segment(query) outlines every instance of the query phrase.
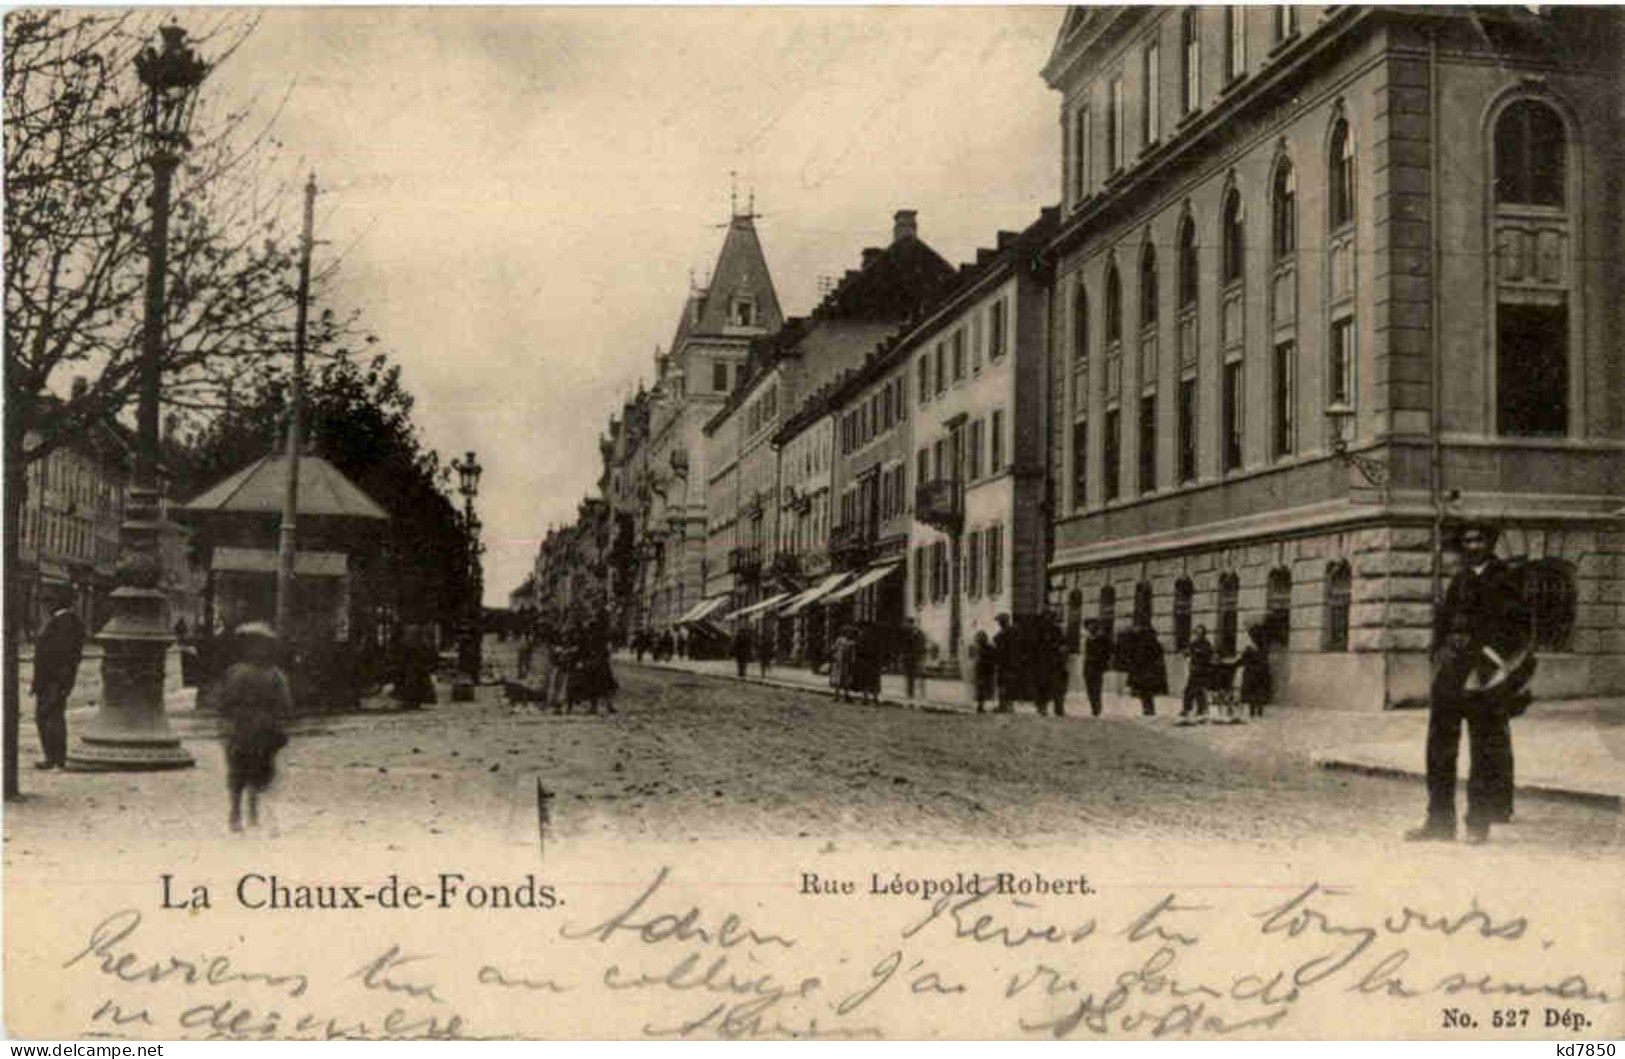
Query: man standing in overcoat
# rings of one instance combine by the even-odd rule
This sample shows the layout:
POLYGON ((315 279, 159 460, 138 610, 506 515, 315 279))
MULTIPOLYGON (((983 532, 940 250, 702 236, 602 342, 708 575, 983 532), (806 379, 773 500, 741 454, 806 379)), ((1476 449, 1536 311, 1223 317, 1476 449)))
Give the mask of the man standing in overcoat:
POLYGON ((1411 841, 1452 841, 1456 833, 1455 791, 1461 727, 1466 721, 1470 759, 1466 820, 1466 841, 1476 844, 1487 840, 1490 824, 1510 820, 1513 759, 1509 719, 1528 699, 1523 687, 1533 671, 1527 663, 1531 629, 1528 609, 1507 566, 1492 554, 1499 530, 1485 522, 1462 523, 1457 540, 1461 563, 1435 616, 1434 666, 1426 749, 1428 807, 1425 825, 1406 834, 1411 841), (1494 691, 1473 690, 1470 682, 1494 691))
POLYGON ((35 766, 40 769, 61 768, 66 766, 67 744, 66 707, 83 653, 85 630, 77 614, 70 607, 62 607, 54 612, 40 633, 35 646, 31 689, 36 698, 36 722, 44 757, 35 766))

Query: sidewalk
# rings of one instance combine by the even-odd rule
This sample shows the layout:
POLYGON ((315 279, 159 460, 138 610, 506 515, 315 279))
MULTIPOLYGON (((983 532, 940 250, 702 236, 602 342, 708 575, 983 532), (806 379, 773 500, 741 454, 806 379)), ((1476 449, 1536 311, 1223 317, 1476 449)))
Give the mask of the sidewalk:
MULTIPOLYGON (((1425 778, 1424 749, 1427 720, 1426 710, 1367 711, 1294 710, 1289 706, 1272 706, 1265 722, 1243 737, 1246 726, 1173 727, 1181 700, 1167 696, 1158 698, 1158 717, 1144 719, 1190 739, 1212 730, 1218 747, 1248 754, 1266 741, 1276 750, 1299 748, 1317 766, 1420 781, 1425 778)), ((1574 800, 1619 812, 1625 805, 1625 698, 1536 703, 1513 726, 1518 792, 1574 800)), ((882 679, 881 703, 933 712, 973 713, 974 701, 968 682, 928 678, 923 691, 909 700, 901 675, 885 674, 882 679)), ((827 676, 797 667, 772 665, 764 678, 753 662, 744 683, 833 695, 827 676)), ((635 660, 630 653, 620 653, 618 663, 738 680, 734 660, 635 660)), ((1106 719, 1141 721, 1138 700, 1108 692, 1102 697, 1106 719)), ((1072 687, 1066 702, 1067 717, 1092 720, 1083 690, 1072 687)), ((1460 772, 1465 783, 1467 754, 1463 746, 1460 772)), ((1030 715, 1032 705, 1024 703, 1017 710, 1030 715)))

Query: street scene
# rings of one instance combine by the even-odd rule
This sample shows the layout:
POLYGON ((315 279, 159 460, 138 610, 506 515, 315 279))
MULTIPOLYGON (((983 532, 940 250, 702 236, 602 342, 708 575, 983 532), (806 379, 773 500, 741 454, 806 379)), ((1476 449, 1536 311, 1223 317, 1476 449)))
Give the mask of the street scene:
MULTIPOLYGON (((10 978, 52 946, 52 880, 71 879, 85 900, 65 922, 92 939, 30 986, 66 1035, 281 1037, 284 1022, 112 993, 87 968, 132 984, 104 928, 153 902, 207 938, 208 885, 179 903, 175 876, 460 868, 562 870, 570 909, 654 879, 601 940, 714 944, 699 907, 625 928, 656 894, 769 890, 757 909, 846 890, 828 872, 974 854, 1043 870, 1087 852, 1114 882, 1099 923, 1191 868, 1212 893, 1331 893, 1451 939, 1498 898, 1551 931, 1497 972, 1557 975, 1529 993, 1578 1003, 1537 1028, 1619 1026, 1618 990, 1591 987, 1625 926, 1613 898, 1625 840, 1625 319, 1618 294, 1625 201, 1617 194, 1625 17, 1618 8, 1200 7, 793 9, 58 9, 9 13, 5 38, 4 860, 10 978)), ((1287 998, 1237 968, 1252 949, 1231 921, 1215 962, 1248 1012, 1168 1010, 1160 951, 1105 994, 996 1025, 898 1007, 864 1024, 861 990, 810 1015, 758 980, 604 979, 771 998, 676 1025, 591 1004, 509 1025, 476 1004, 489 1036, 948 1036, 1285 1034, 1484 1035, 1472 1012, 1363 1016, 1329 1002, 1291 1030, 1298 990, 1356 964, 1309 953, 1287 998), (1136 988, 1149 1007, 1107 1023, 1136 988)), ((1498 991, 1443 943, 1414 950, 1435 984, 1409 989, 1386 957, 1348 989, 1385 1000, 1498 991)), ((436 987, 387 977, 456 931, 424 925, 355 976, 381 1000, 444 1005, 436 987)), ((402 1008, 325 1036, 452 1038, 465 1014, 402 1008)), ((1268 935, 1358 935, 1292 902, 1244 917, 1268 935)), ((248 954, 290 957, 324 936, 304 921, 281 933, 222 927, 248 954)), ((1113 937, 1195 947, 1157 916, 1206 908, 1172 895, 1113 937)), ((333 935, 344 960, 371 941, 382 905, 333 935)), ((474 984, 539 991, 490 963, 474 984)), ((828 946, 869 935, 831 914, 828 946)), ((954 992, 920 970, 913 995, 954 992)))

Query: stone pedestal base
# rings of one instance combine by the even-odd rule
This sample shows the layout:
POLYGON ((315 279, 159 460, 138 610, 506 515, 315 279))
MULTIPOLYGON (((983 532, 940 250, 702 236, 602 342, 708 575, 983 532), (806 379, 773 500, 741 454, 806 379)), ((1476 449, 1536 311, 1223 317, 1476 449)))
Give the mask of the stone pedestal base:
POLYGON ((104 652, 102 671, 104 695, 97 713, 77 738, 68 755, 69 769, 91 771, 140 771, 191 767, 195 762, 171 728, 164 714, 163 680, 168 639, 104 634, 100 639, 104 652))

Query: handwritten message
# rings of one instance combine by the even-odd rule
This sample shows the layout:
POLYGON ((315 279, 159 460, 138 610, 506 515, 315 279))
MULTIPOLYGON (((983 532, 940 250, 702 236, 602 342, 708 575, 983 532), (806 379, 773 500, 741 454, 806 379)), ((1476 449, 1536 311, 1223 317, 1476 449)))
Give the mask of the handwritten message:
MULTIPOLYGON (((944 886, 929 900, 853 900, 836 909, 823 897, 729 900, 660 866, 618 890, 565 902, 545 917, 511 917, 500 924, 501 945, 460 946, 458 930, 439 931, 430 945, 417 924, 370 921, 362 939, 345 939, 332 959, 316 944, 287 947, 221 931, 205 950, 178 949, 162 912, 122 907, 63 945, 58 962, 79 1008, 77 1031, 87 1036, 258 1039, 474 1039, 577 1034, 658 1038, 869 1038, 975 1032, 994 1037, 1216 1038, 1314 1034, 1327 1006, 1411 1034, 1493 1036, 1495 1031, 1582 1036, 1618 1019, 1618 985, 1584 960, 1569 964, 1557 927, 1469 897, 1448 908, 1396 903, 1375 913, 1346 889, 1313 881, 1291 887, 1181 892, 1177 887, 1108 900, 1084 886, 1033 897, 974 883, 944 886), (863 930, 840 929, 861 917, 863 930)), ((787 878, 791 895, 804 880, 787 878)))

